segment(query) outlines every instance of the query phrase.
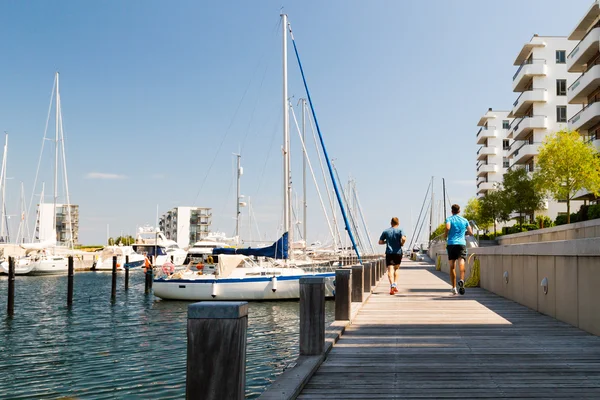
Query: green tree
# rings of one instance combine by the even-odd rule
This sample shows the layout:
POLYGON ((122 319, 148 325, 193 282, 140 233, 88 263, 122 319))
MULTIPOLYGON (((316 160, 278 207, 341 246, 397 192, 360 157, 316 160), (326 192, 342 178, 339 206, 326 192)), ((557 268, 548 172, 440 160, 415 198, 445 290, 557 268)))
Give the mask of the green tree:
POLYGON ((487 230, 491 226, 493 221, 490 219, 483 218, 481 211, 481 203, 480 199, 474 197, 469 199, 464 209, 463 214, 464 218, 470 221, 472 220, 476 223, 479 228, 483 230, 487 230))
POLYGON ((429 241, 430 240, 432 240, 439 236, 443 235, 445 232, 445 224, 441 224, 431 233, 429 241))
POLYGON ((115 244, 115 239, 114 239, 111 237, 109 237, 108 241, 108 245, 111 246, 115 244))
POLYGON ((584 142, 577 131, 562 130, 546 137, 540 149, 537 162, 539 167, 535 174, 535 182, 540 191, 549 194, 556 200, 567 200, 567 223, 570 223, 570 203, 578 191, 585 189, 596 195, 600 195, 600 159, 597 151, 590 142, 584 142))
POLYGON ((497 221, 502 222, 510 220, 510 209, 507 205, 507 202, 504 191, 495 190, 493 191, 489 191, 480 201, 480 218, 485 221, 492 221, 494 229, 494 235, 496 235, 497 229, 497 221))
POLYGON ((523 167, 508 170, 503 176, 502 193, 505 203, 506 209, 509 213, 514 212, 518 214, 519 227, 521 228, 523 224, 526 215, 531 215, 543 208, 543 193, 537 190, 533 180, 529 176, 528 172, 523 167))

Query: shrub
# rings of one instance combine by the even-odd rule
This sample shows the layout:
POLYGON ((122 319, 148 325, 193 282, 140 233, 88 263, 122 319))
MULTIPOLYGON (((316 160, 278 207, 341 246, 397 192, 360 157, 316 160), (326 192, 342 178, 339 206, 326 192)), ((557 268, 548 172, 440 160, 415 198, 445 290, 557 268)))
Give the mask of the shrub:
POLYGON ((600 204, 596 204, 594 205, 590 205, 587 212, 588 219, 595 219, 600 218, 600 204))

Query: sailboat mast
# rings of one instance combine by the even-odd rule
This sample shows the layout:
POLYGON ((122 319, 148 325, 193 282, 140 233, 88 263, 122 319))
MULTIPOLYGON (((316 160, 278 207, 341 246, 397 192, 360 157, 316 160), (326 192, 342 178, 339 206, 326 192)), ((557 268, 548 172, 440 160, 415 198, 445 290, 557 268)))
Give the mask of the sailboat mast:
POLYGON ((433 219, 434 199, 434 189, 433 184, 434 178, 432 175, 431 182, 431 190, 432 188, 431 194, 430 211, 430 215, 428 243, 430 243, 431 239, 432 227, 433 219))
POLYGON ((55 118, 55 155, 54 178, 54 189, 53 212, 53 222, 52 226, 56 237, 55 238, 57 242, 59 241, 57 236, 58 234, 56 213, 58 194, 58 164, 59 148, 58 150, 59 142, 59 78, 59 74, 60 73, 56 72, 56 95, 55 118))
MULTIPOLYGON (((306 246, 307 242, 307 204, 306 181, 306 160, 308 156, 306 152, 306 146, 303 146, 304 153, 303 162, 303 238, 306 246)), ((306 99, 302 99, 302 133, 303 143, 306 143, 306 99)))
POLYGON ((289 124, 288 101, 288 90, 287 61, 287 27, 288 23, 286 14, 281 14, 282 22, 282 30, 283 40, 282 45, 283 81, 283 167, 284 189, 284 203, 283 205, 284 211, 283 231, 290 234, 291 219, 290 204, 290 186, 289 182, 290 176, 289 153, 289 124))
POLYGON ((1 202, 2 212, 2 218, 0 232, 0 238, 3 243, 7 242, 5 237, 6 219, 5 204, 6 182, 6 175, 7 155, 8 133, 5 133, 5 142, 3 156, 2 166, 0 175, 2 188, 2 198, 1 202))
POLYGON ((237 179, 236 202, 236 221, 235 236, 238 237, 238 243, 239 239, 240 231, 239 233, 240 217, 240 188, 241 166, 241 154, 234 154, 237 158, 237 174, 236 172, 237 179))

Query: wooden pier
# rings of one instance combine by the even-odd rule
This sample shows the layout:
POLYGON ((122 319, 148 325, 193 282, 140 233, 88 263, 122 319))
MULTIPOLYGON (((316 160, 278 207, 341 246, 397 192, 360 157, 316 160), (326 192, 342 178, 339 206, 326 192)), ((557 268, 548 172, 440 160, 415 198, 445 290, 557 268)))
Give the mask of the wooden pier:
POLYGON ((600 399, 600 338, 479 288, 468 289, 465 296, 451 296, 446 274, 436 271, 434 265, 404 260, 401 271, 400 293, 391 297, 386 275, 379 281, 375 289, 316 371, 302 389, 298 399, 427 399, 494 398, 547 398, 600 399))

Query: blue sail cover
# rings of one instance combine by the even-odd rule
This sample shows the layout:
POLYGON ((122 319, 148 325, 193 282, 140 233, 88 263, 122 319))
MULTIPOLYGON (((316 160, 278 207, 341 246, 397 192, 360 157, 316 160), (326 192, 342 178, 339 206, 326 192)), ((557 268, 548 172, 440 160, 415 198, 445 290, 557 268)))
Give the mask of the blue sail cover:
POLYGON ((225 254, 233 255, 234 254, 250 256, 259 256, 277 259, 288 259, 288 232, 285 232, 280 239, 270 246, 261 248, 244 248, 240 249, 236 248, 214 248, 212 252, 214 255, 225 254))

